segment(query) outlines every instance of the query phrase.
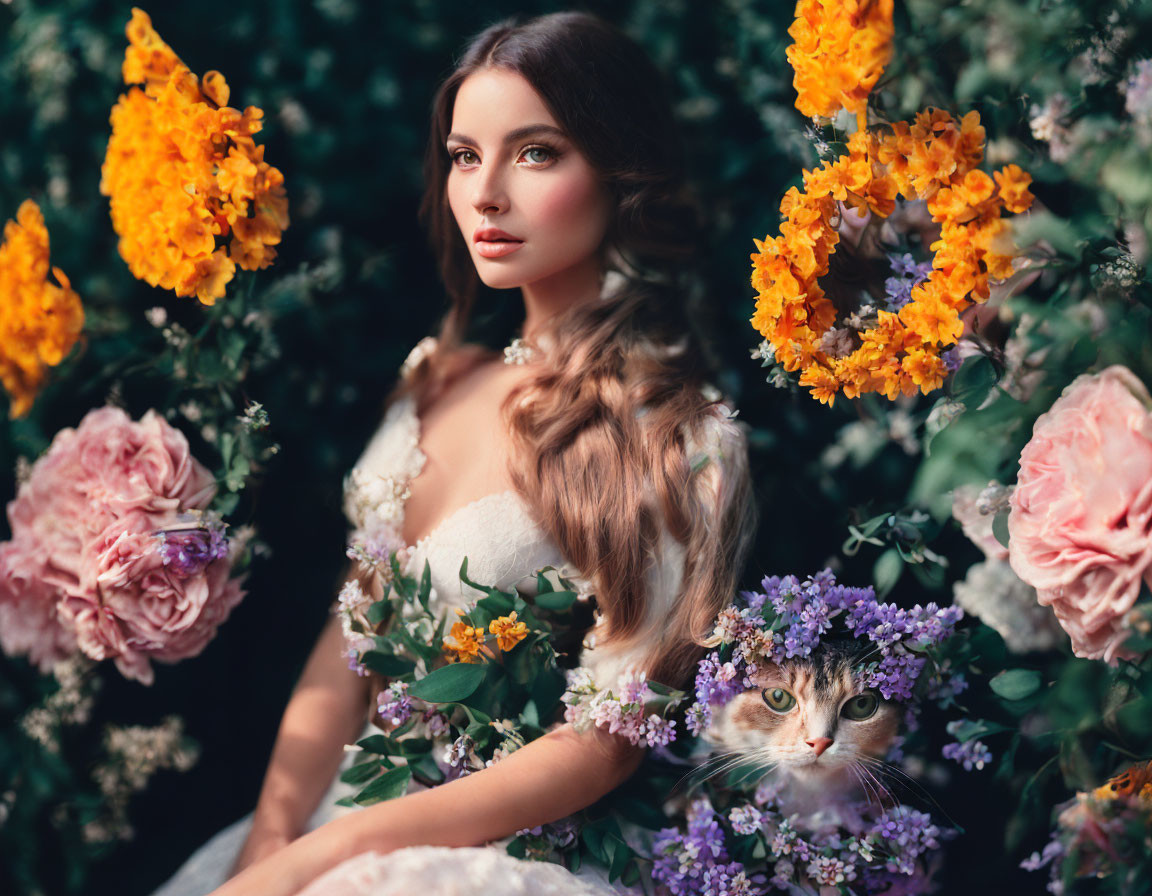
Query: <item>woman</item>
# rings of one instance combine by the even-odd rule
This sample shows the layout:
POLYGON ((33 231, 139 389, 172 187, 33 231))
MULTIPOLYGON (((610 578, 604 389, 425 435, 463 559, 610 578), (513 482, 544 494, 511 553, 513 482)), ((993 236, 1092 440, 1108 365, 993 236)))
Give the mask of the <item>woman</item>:
MULTIPOLYGON (((703 355, 688 324, 676 270, 693 249, 692 212, 684 197, 678 136, 656 71, 634 43, 592 16, 558 13, 524 23, 501 23, 479 34, 437 94, 426 162, 425 215, 452 303, 437 339, 415 349, 385 419, 350 479, 349 512, 377 512, 383 482, 413 570, 430 563, 438 608, 447 613, 478 595, 454 578, 465 555, 472 580, 529 589, 536 569, 549 564, 575 571, 595 597, 599 616, 581 660, 602 687, 631 665, 668 684, 687 684, 714 616, 734 590, 751 524, 746 452, 741 433, 706 385, 703 355), (464 343, 480 282, 493 289, 520 289, 524 304, 522 336, 501 356, 464 343)), ((335 867, 316 892, 337 892, 356 875, 400 868, 408 892, 449 865, 498 856, 497 850, 427 851, 428 847, 473 847, 576 812, 622 783, 638 765, 643 750, 607 733, 561 726, 482 771, 441 786, 332 818, 325 805, 308 821, 367 714, 370 692, 343 663, 340 628, 333 620, 320 637, 285 714, 254 817, 193 860, 219 869, 233 865, 237 837, 248 831, 231 879, 217 896, 294 894, 335 867)), ((587 892, 558 865, 530 871, 570 877, 572 893, 587 892)), ((193 893, 172 883, 162 894, 193 893)))

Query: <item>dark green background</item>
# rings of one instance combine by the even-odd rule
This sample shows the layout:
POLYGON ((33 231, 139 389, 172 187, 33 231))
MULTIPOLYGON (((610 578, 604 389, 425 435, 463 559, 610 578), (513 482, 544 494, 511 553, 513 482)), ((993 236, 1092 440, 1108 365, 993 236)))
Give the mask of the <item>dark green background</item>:
MULTIPOLYGON (((197 844, 253 807, 281 711, 335 592, 344 552, 339 485, 376 424, 400 362, 446 307, 416 216, 430 97, 469 35, 502 17, 571 8, 554 3, 445 2, 226 2, 205 0, 148 7, 156 29, 194 71, 221 70, 232 88, 231 104, 264 108, 266 159, 285 173, 292 219, 277 263, 256 281, 267 290, 281 357, 243 383, 242 397, 264 403, 281 450, 244 506, 271 550, 248 578, 249 595, 200 658, 161 668, 151 689, 106 674, 99 719, 153 724, 178 712, 204 752, 188 774, 162 773, 134 804, 135 840, 105 857, 81 893, 146 894, 166 877, 197 844)), ((862 467, 823 468, 821 454, 843 424, 882 419, 889 407, 881 400, 824 408, 804 395, 771 388, 747 353, 760 341, 747 322, 755 298, 747 282, 752 239, 777 232, 779 198, 817 159, 796 109, 784 50, 794 5, 788 2, 619 0, 585 5, 636 36, 666 74, 689 149, 691 173, 708 220, 698 254, 724 387, 751 427, 760 530, 745 584, 752 587, 765 573, 812 573, 838 553, 849 521, 902 504, 918 460, 891 441, 862 467)), ((123 89, 119 75, 129 3, 13 1, 0 7, 0 217, 8 218, 29 195, 41 203, 52 237, 52 260, 69 274, 88 312, 87 344, 42 397, 30 418, 0 429, 0 470, 11 470, 17 454, 35 456, 54 432, 103 402, 111 383, 100 376, 116 339, 158 340, 142 313, 157 304, 192 328, 201 313, 192 299, 177 299, 133 280, 120 260, 98 181, 111 107, 123 89)), ((1020 855, 1004 856, 1002 820, 1009 815, 989 776, 967 776, 935 791, 946 813, 971 831, 950 848, 945 893, 1016 887, 1042 892, 1042 878, 1012 871, 1020 855)), ((929 103, 955 109, 951 84, 973 55, 967 43, 925 4, 914 4, 919 20, 897 8, 898 51, 886 79, 898 87, 885 101, 893 119, 929 103)), ((0 658, 0 723, 9 725, 38 690, 25 663, 0 658)), ((1000 135, 1028 133, 1010 85, 991 84, 988 99, 968 99, 1000 135)), ((44 893, 64 892, 71 844, 56 845, 46 824, 37 863, 44 893)), ((935 547, 955 557, 954 574, 977 556, 971 547, 950 533, 935 547)), ((844 581, 868 583, 876 550, 844 563, 844 581)), ((948 599, 905 576, 895 594, 902 600, 948 599)), ((122 383, 130 411, 142 414, 154 393, 122 383)), ((488 310, 515 309, 516 296, 488 294, 488 310)), ((12 478, 0 476, 0 498, 13 494, 12 478)), ((193 447, 211 462, 211 450, 193 435, 193 447)))

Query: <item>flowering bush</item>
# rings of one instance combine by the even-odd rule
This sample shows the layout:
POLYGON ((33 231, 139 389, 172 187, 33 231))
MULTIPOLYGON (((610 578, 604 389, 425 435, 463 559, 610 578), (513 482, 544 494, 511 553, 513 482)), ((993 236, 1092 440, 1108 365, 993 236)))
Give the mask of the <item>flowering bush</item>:
POLYGON ((1034 426, 1032 438, 1021 454, 1019 475, 1008 518, 1010 558, 1013 570, 1036 589, 1039 602, 1051 606, 1072 640, 1073 651, 1079 656, 1115 662, 1130 632, 1124 621, 1145 583, 1152 586, 1152 399, 1143 383, 1126 367, 1112 366, 1097 374, 1079 376, 1034 426))
POLYGON ((281 172, 263 160, 263 151, 251 137, 261 129, 262 110, 250 106, 242 112, 227 106, 231 91, 221 73, 213 71, 198 79, 156 33, 147 14, 135 8, 126 31, 130 42, 122 67, 125 84, 144 84, 121 96, 111 115, 112 131, 102 171, 101 192, 110 197, 113 226, 120 238, 119 250, 134 276, 183 296, 193 295, 209 306, 222 297, 238 266, 248 271, 266 267, 274 260, 281 233, 288 226, 287 203, 281 172))
POLYGON ((185 437, 152 411, 135 423, 120 409, 108 407, 89 412, 77 428, 60 430, 46 455, 37 461, 8 510, 12 539, 0 545, 0 644, 8 654, 25 653, 45 672, 76 649, 96 660, 112 658, 123 675, 149 685, 154 679, 149 660, 175 661, 200 653, 244 594, 238 581, 231 577, 231 561, 221 526, 204 513, 216 492, 213 475, 191 456, 185 437))
MULTIPOLYGON (((858 117, 858 129, 847 138, 848 154, 804 174, 804 191, 792 187, 781 202, 781 236, 756 242, 751 281, 759 296, 751 323, 769 342, 765 350, 788 372, 801 370, 800 385, 811 388, 813 396, 830 404, 841 389, 848 398, 876 390, 890 398, 938 389, 950 368, 941 351, 956 343, 963 331, 959 314, 970 303, 989 299, 989 279, 1011 276, 1013 247, 1000 209, 1020 214, 1031 205, 1030 176, 1014 163, 990 176, 975 167, 983 156, 984 132, 978 112, 968 112, 958 123, 945 111, 929 107, 918 114, 914 124, 893 122, 890 135, 867 129, 866 98, 890 52, 892 3, 871 3, 851 16, 844 10, 827 14, 820 3, 799 3, 794 31, 804 39, 789 49, 790 62, 805 64, 797 70, 798 108, 809 114, 832 115, 841 99, 858 117), (927 201, 927 210, 940 229, 928 275, 906 286, 887 281, 890 311, 856 312, 848 329, 835 329, 839 310, 816 282, 829 271, 829 259, 840 239, 832 221, 846 215, 888 217, 894 211, 896 195, 927 201), (853 74, 863 75, 853 93, 834 86, 853 74), (813 82, 826 82, 819 101, 812 99, 813 82), (850 35, 855 62, 843 60, 850 35)), ((899 269, 910 274, 910 256, 899 269)))
POLYGON ((59 364, 75 344, 83 325, 84 315, 80 300, 69 280, 59 268, 50 268, 57 284, 49 282, 49 240, 42 213, 34 202, 27 200, 19 208, 16 220, 5 223, 3 242, 0 246, 0 381, 10 395, 10 416, 18 417, 27 413, 45 379, 45 367, 59 364))

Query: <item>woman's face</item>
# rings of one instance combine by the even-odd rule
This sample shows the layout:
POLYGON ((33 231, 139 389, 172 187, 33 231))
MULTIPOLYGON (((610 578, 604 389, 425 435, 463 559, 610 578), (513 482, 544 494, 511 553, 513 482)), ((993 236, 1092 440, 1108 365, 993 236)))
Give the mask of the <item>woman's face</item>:
POLYGON ((590 164, 561 129, 538 94, 520 74, 491 67, 472 74, 459 85, 446 147, 452 159, 447 182, 448 202, 482 281, 492 288, 545 287, 550 278, 567 278, 600 268, 599 252, 614 208, 610 193, 590 164))

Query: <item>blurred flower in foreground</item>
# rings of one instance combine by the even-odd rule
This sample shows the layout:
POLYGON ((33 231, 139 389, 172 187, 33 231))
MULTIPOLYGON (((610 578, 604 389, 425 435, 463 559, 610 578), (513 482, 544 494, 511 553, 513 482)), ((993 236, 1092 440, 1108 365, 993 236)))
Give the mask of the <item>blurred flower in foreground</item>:
POLYGON ((263 161, 264 148, 256 146, 251 136, 261 129, 262 110, 251 105, 242 112, 227 106, 230 90, 222 74, 211 70, 199 80, 157 34, 145 12, 135 8, 126 32, 130 42, 122 67, 125 84, 141 84, 120 97, 111 114, 112 132, 102 170, 101 193, 110 197, 112 224, 120 238, 119 250, 134 276, 183 296, 194 295, 206 305, 223 296, 237 265, 246 270, 264 269, 274 260, 283 229, 289 224, 282 172, 263 161))
POLYGON ((893 31, 893 0, 857 3, 830 3, 819 0, 800 0, 795 10, 795 19, 788 32, 795 42, 787 48, 786 55, 795 72, 794 83, 798 96, 795 106, 806 115, 832 117, 841 107, 862 117, 866 106, 867 98, 891 58, 893 31))
POLYGON ((59 364, 74 345, 83 325, 84 317, 80 299, 61 270, 49 267, 49 240, 42 214, 35 203, 29 200, 20 205, 16 220, 5 223, 3 242, 0 246, 0 379, 11 398, 10 413, 18 418, 28 412, 45 378, 45 367, 59 364), (47 280, 50 269, 59 286, 47 280))
POLYGON ((1115 365, 1097 374, 1079 376, 1035 423, 1032 438, 1021 453, 1018 483, 1012 496, 1009 519, 1009 558, 1014 572, 1037 589, 1040 603, 1051 606, 1070 637, 1075 655, 1112 662, 1124 654, 1123 646, 1130 634, 1125 619, 1140 594, 1142 583, 1152 584, 1152 398, 1143 383, 1126 367, 1115 365))
POLYGON ((13 539, 0 544, 0 647, 10 655, 25 654, 45 672, 78 650, 95 660, 114 659, 123 675, 149 685, 153 678, 150 659, 172 662, 199 654, 244 595, 238 579, 231 577, 233 554, 223 536, 222 525, 205 510, 217 491, 213 475, 190 455, 186 438, 152 410, 136 423, 120 409, 107 407, 89 412, 76 429, 61 429, 44 456, 37 460, 8 510, 13 539))
POLYGON ((1129 876, 1146 864, 1152 852, 1152 762, 1144 761, 1134 765, 1091 792, 1080 792, 1059 810, 1056 829, 1042 853, 1034 853, 1020 865, 1023 869, 1033 871, 1048 867, 1050 876, 1049 892, 1062 893, 1065 874, 1078 878, 1092 877, 1099 878, 1122 874, 1132 882, 1139 878, 1129 876))

